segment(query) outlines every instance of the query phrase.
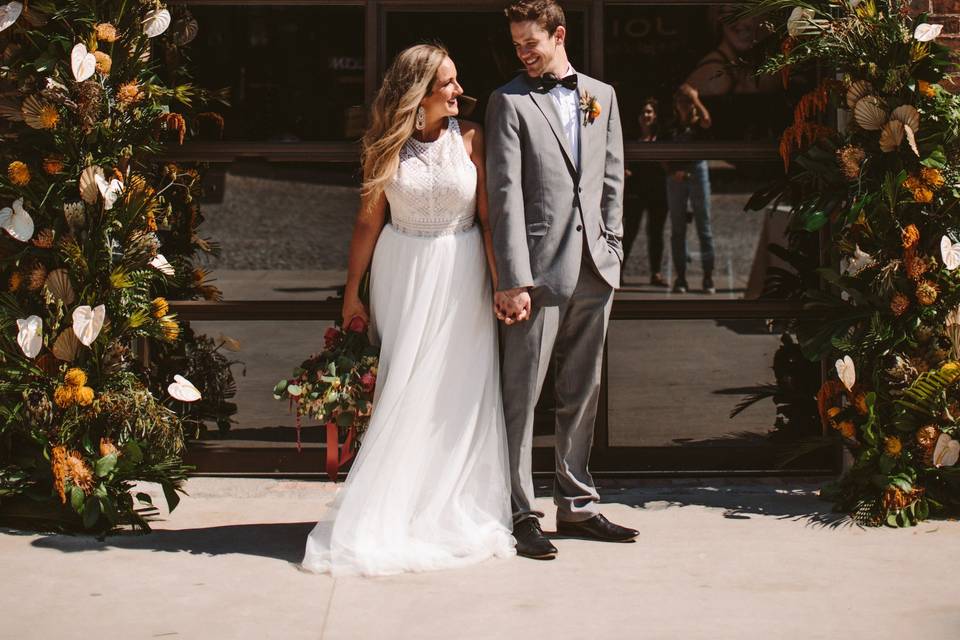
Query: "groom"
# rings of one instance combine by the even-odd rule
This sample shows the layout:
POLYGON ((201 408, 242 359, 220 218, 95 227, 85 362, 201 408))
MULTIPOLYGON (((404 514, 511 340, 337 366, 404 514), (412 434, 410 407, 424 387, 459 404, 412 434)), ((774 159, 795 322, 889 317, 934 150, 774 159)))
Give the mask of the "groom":
POLYGON ((532 450, 534 411, 552 355, 556 362, 556 472, 554 488, 558 534, 617 542, 632 540, 639 532, 611 523, 599 513, 597 492, 588 468, 600 387, 602 355, 614 291, 619 283, 622 255, 623 141, 613 87, 573 71, 564 47, 567 34, 563 9, 553 0, 521 0, 506 9, 515 50, 526 71, 492 93, 486 113, 487 185, 498 285, 494 303, 501 323, 503 397, 511 472, 514 531, 518 554, 534 558, 553 558, 558 551, 540 530, 541 512, 533 511, 532 450))

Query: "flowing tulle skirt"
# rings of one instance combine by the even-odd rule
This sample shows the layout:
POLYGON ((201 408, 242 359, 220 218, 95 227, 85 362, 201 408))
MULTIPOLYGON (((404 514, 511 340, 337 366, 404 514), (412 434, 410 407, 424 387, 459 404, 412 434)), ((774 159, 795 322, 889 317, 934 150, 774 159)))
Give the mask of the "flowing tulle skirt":
POLYGON ((380 575, 458 567, 490 558, 513 555, 506 442, 500 388, 496 322, 482 238, 477 228, 438 237, 405 236, 388 224, 378 240, 371 268, 371 330, 382 345, 372 419, 348 478, 325 515, 308 537, 303 568, 338 575, 380 575))

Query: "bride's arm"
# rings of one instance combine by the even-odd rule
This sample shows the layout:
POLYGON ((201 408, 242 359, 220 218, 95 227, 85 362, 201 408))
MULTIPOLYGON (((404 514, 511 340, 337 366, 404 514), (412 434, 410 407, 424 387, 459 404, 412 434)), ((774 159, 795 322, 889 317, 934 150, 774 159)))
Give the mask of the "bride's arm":
POLYGON ((482 128, 478 125, 470 123, 463 125, 465 137, 470 146, 470 156, 477 170, 477 205, 478 219, 482 232, 483 240, 494 291, 497 291, 497 273, 492 240, 492 233, 489 222, 488 209, 488 198, 486 188, 484 141, 482 128))
POLYGON ((365 322, 369 321, 369 314, 360 300, 359 289, 362 278, 370 263, 377 240, 384 226, 386 207, 386 197, 382 192, 368 209, 368 200, 363 197, 357 216, 350 245, 347 277, 342 314, 345 327, 353 317, 360 316, 365 322))

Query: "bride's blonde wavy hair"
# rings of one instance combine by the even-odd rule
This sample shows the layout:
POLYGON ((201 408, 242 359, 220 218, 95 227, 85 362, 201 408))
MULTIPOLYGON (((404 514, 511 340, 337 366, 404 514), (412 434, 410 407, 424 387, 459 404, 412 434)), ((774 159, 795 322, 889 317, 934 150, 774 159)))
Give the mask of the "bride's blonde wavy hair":
POLYGON ((446 48, 437 44, 418 44, 403 50, 394 60, 387 71, 371 109, 371 122, 362 140, 361 160, 363 171, 362 195, 367 199, 369 209, 383 192, 386 185, 393 177, 398 169, 400 152, 404 144, 414 131, 416 113, 421 100, 431 93, 439 67, 449 54, 446 48))

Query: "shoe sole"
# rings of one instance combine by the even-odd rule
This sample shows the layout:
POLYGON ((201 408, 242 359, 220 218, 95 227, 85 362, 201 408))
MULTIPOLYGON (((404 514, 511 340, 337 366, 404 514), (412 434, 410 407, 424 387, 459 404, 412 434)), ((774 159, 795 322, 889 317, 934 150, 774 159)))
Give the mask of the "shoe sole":
POLYGON ((517 555, 520 557, 536 560, 552 560, 556 558, 557 553, 550 553, 542 555, 538 555, 526 554, 518 552, 517 555))
POLYGON ((557 535, 566 538, 572 538, 603 542, 618 543, 626 543, 635 542, 639 535, 639 533, 635 536, 627 538, 604 538, 593 536, 589 534, 577 532, 567 532, 558 530, 557 535))

